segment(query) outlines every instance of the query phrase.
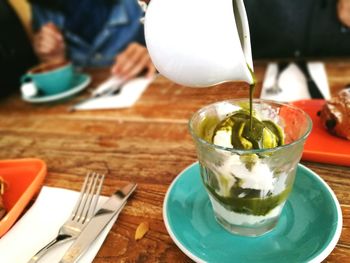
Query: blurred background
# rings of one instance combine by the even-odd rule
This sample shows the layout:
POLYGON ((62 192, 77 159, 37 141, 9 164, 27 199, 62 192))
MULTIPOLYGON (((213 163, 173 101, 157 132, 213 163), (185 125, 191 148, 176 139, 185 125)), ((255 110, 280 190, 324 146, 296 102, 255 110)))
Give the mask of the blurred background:
MULTIPOLYGON (((250 28, 253 59, 256 61, 279 62, 283 61, 284 65, 278 64, 277 72, 284 70, 290 62, 301 61, 305 64, 305 61, 334 59, 347 60, 350 56, 350 0, 244 0, 248 17, 250 28)), ((33 49, 33 40, 34 36, 30 3, 28 0, 0 0, 0 53, 1 95, 5 95, 13 91, 13 87, 17 87, 19 83, 18 79, 29 67, 37 64, 39 60, 33 49)), ((305 65, 298 66, 305 72, 305 65)), ((109 58, 110 61, 115 58, 109 58)), ((121 0, 111 1, 116 2, 121 0)))

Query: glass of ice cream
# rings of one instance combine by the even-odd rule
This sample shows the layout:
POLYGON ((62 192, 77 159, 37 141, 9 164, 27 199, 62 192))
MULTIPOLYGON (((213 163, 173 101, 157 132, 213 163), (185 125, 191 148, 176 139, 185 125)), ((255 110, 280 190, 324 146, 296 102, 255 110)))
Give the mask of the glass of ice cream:
POLYGON ((253 105, 252 119, 250 119, 249 106, 249 100, 235 100, 223 101, 206 106, 195 113, 190 120, 189 127, 192 136, 195 142, 200 168, 201 177, 211 202, 216 220, 231 233, 247 236, 259 236, 272 230, 277 223, 284 205, 292 189, 298 163, 302 155, 304 144, 311 130, 312 124, 311 120, 305 112, 291 105, 263 100, 254 100, 253 105))

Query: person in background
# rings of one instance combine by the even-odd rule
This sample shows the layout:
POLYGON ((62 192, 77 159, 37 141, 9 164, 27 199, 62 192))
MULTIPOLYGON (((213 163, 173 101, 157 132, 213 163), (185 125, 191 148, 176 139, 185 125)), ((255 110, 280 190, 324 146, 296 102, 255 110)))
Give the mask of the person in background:
POLYGON ((0 97, 2 98, 19 89, 19 79, 25 72, 29 68, 37 63, 37 59, 32 48, 31 43, 17 14, 7 0, 0 1, 0 75, 0 97))
POLYGON ((244 0, 250 28, 253 55, 254 59, 295 59, 337 57, 350 57, 350 0, 248 0, 244 0))
POLYGON ((54 61, 71 60, 77 67, 103 67, 110 66, 112 73, 126 80, 134 77, 144 72, 148 77, 154 76, 156 70, 152 63, 147 50, 145 46, 143 25, 140 22, 143 13, 136 1, 126 0, 48 0, 29 0, 32 6, 33 28, 35 32, 34 39, 34 50, 42 62, 54 61))
POLYGON ((338 17, 340 21, 344 26, 348 27, 349 30, 350 26, 350 1, 348 0, 338 0, 337 7, 338 17))

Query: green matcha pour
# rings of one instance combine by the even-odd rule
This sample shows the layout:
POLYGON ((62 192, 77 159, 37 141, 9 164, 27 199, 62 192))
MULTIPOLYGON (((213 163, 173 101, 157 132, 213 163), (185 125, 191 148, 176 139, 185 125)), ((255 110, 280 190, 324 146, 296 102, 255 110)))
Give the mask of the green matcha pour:
POLYGON ((249 70, 253 80, 253 82, 254 83, 250 84, 249 95, 249 101, 250 119, 250 130, 252 131, 253 126, 252 128, 253 123, 252 118, 253 120, 253 95, 255 90, 256 82, 256 77, 253 71, 247 63, 247 66, 249 70))
MULTIPOLYGON (((244 20, 235 0, 232 0, 233 6, 233 13, 235 14, 235 18, 236 26, 242 48, 243 49, 244 44, 243 44, 247 39, 243 30, 243 20, 244 20)), ((253 123, 252 121, 253 113, 253 96, 255 88, 256 82, 256 78, 254 73, 252 69, 247 62, 247 66, 250 73, 253 81, 250 85, 250 94, 249 98, 250 112, 250 128, 252 131, 252 127, 253 123)))
POLYGON ((213 143, 218 131, 223 131, 231 136, 231 143, 233 148, 242 150, 259 149, 273 148, 284 144, 284 135, 282 129, 272 121, 268 120, 261 120, 254 116, 253 101, 253 95, 256 83, 256 79, 254 73, 248 65, 248 68, 252 76, 253 82, 250 86, 249 95, 249 110, 247 105, 242 104, 240 110, 232 113, 216 125, 212 138, 213 143))
MULTIPOLYGON (((231 138, 231 144, 233 148, 243 150, 256 149, 273 148, 284 144, 284 135, 282 130, 278 125, 271 121, 267 120, 261 120, 254 116, 253 101, 253 96, 256 84, 256 77, 250 65, 246 61, 246 65, 251 75, 252 83, 250 83, 249 96, 249 106, 243 103, 240 104, 241 109, 226 116, 226 118, 218 122, 216 119, 206 119, 203 123, 201 130, 204 139, 214 143, 215 136, 218 131, 223 131, 227 134, 226 138, 230 136, 231 138)), ((235 15, 235 20, 242 49, 244 49, 244 42, 247 38, 243 29, 243 18, 241 17, 241 13, 235 0, 233 0, 233 11, 235 15)), ((223 146, 219 142, 217 144, 223 146)))

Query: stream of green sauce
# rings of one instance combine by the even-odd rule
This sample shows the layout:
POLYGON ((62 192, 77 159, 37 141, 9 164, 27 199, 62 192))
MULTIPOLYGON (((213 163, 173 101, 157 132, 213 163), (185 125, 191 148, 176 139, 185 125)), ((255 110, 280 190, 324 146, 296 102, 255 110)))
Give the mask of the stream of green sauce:
POLYGON ((252 130, 253 126, 253 121, 252 123, 253 115, 253 95, 255 90, 256 84, 256 77, 253 71, 250 67, 248 63, 247 66, 249 70, 253 80, 253 83, 250 84, 249 93, 249 101, 250 119, 250 130, 252 130))

